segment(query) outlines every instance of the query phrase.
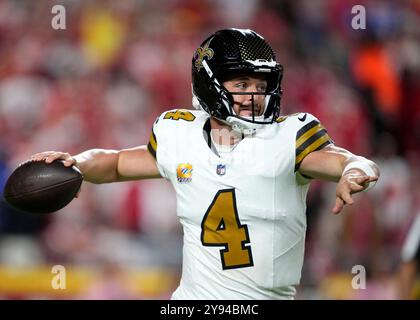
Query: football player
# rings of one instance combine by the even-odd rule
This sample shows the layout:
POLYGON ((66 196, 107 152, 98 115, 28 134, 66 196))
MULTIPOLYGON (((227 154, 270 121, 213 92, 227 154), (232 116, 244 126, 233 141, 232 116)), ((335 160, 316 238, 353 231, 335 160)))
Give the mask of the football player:
POLYGON ((176 109, 165 112, 154 122, 149 144, 123 150, 89 150, 73 156, 62 152, 45 152, 34 155, 32 159, 50 162, 62 158, 67 166, 77 165, 87 182, 100 183, 162 177, 170 180, 176 192, 178 215, 184 231, 183 263, 182 278, 172 299, 293 299, 300 279, 303 262, 306 225, 306 196, 311 180, 318 179, 337 182, 334 213, 339 213, 345 204, 353 204, 352 194, 368 189, 380 177, 376 163, 336 146, 318 119, 308 113, 280 116, 281 84, 284 67, 278 63, 271 47, 262 36, 251 30, 225 29, 216 32, 206 39, 194 53, 192 61, 192 80, 193 106, 199 110, 176 109))

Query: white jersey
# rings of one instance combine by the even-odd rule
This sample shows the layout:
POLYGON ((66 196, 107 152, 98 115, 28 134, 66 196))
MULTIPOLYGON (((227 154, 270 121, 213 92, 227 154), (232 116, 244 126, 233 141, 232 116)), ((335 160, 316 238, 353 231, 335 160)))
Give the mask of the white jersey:
POLYGON ((148 149, 156 159, 161 175, 171 181, 177 196, 177 211, 184 233, 183 265, 181 283, 173 295, 172 299, 292 299, 295 294, 294 286, 299 284, 303 262, 306 227, 306 196, 310 180, 297 173, 301 161, 309 153, 332 143, 326 131, 314 116, 304 113, 279 118, 275 123, 265 125, 253 135, 244 137, 231 152, 218 155, 210 148, 204 128, 208 126, 209 115, 203 111, 174 110, 163 113, 155 122, 148 149))

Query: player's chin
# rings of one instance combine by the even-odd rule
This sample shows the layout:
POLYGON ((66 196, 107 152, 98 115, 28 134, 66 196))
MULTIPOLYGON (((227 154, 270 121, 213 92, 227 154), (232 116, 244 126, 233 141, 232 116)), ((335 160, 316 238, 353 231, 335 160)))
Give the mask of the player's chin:
MULTIPOLYGON (((253 116, 253 112, 250 110, 244 109, 246 110, 240 110, 239 115, 240 117, 251 118, 253 116)), ((254 117, 259 116, 260 112, 259 110, 256 110, 256 112, 254 112, 254 117)))

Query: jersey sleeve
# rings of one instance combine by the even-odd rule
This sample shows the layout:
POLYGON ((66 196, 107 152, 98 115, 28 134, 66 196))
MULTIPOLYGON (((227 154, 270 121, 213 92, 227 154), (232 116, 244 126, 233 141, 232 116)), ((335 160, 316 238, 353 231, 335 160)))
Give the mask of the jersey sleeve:
MULTIPOLYGON (((156 136, 154 132, 154 126, 156 123, 155 121, 155 123, 152 128, 151 133, 147 147, 148 150, 152 156, 156 159, 157 145, 157 141, 156 136)), ((159 120, 155 120, 157 121, 159 120)))
POLYGON ((298 171, 301 164, 304 158, 309 154, 314 151, 320 150, 328 145, 333 144, 333 141, 328 134, 327 130, 325 129, 317 118, 310 114, 306 113, 302 113, 297 117, 296 121, 299 121, 295 140, 295 172, 298 171))
POLYGON ((174 109, 163 112, 155 121, 152 128, 147 148, 150 153, 156 160, 157 166, 162 177, 169 179, 169 175, 173 174, 173 169, 177 162, 179 155, 183 153, 183 149, 186 145, 185 141, 191 129, 190 125, 196 118, 193 112, 185 109, 174 109))

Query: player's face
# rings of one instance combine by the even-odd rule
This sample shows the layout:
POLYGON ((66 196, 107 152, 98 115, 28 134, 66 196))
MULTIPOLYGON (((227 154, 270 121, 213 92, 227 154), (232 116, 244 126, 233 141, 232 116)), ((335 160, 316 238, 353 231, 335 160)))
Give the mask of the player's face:
POLYGON ((222 83, 225 88, 230 92, 231 92, 234 100, 234 110, 236 114, 242 117, 251 117, 253 112, 252 103, 254 106, 254 116, 259 116, 264 112, 265 98, 265 94, 267 86, 267 82, 263 76, 255 75, 250 76, 248 75, 243 75, 228 80, 222 83), (260 94, 234 94, 237 93, 246 93, 248 92, 257 93, 262 93, 260 94))

